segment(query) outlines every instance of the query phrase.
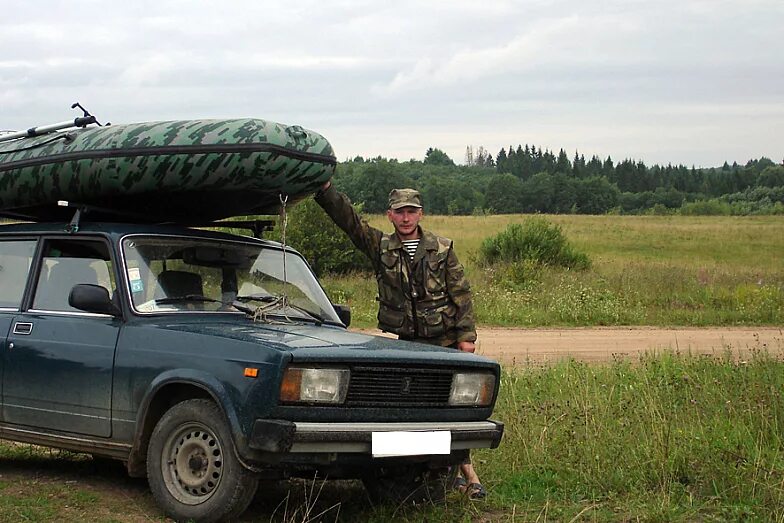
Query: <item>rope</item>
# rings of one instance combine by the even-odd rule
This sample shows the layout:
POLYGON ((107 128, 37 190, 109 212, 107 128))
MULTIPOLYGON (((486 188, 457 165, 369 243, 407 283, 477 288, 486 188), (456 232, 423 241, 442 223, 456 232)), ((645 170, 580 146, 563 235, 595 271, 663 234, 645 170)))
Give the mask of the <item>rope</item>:
POLYGON ((289 324, 293 321, 286 315, 286 310, 288 303, 287 289, 288 281, 287 283, 286 244, 286 235, 288 219, 287 212, 287 206, 288 196, 281 193, 279 199, 281 203, 280 212, 281 234, 281 240, 283 251, 283 284, 281 294, 276 300, 268 304, 257 307, 254 312, 253 321, 261 321, 267 323, 283 323, 270 320, 267 317, 267 311, 277 307, 281 307, 284 317, 289 324))
POLYGON ((287 249, 286 239, 287 223, 288 221, 286 205, 288 200, 288 194, 284 197, 282 193, 279 196, 281 204, 280 216, 282 225, 281 233, 283 252, 283 281, 282 294, 285 300, 287 296, 286 292, 287 280, 286 247, 287 249))

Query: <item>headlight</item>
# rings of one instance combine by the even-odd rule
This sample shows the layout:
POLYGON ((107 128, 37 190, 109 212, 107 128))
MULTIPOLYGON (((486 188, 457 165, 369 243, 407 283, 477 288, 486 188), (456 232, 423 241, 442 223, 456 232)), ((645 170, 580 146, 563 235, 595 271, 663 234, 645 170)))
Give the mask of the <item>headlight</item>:
POLYGON ((312 403, 342 403, 346 396, 349 378, 349 369, 290 367, 285 372, 281 386, 280 395, 281 401, 287 403, 293 402, 312 403))
POLYGON ((495 375, 486 373, 456 373, 453 377, 449 400, 449 405, 454 406, 489 406, 493 398, 495 382, 495 375))

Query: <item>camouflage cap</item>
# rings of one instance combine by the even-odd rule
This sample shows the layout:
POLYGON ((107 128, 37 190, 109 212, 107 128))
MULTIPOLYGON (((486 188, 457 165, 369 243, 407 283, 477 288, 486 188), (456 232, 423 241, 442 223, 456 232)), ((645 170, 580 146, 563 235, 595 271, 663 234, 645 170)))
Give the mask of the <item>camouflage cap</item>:
POLYGON ((394 189, 390 192, 388 208, 394 210, 404 207, 413 207, 422 208, 421 195, 417 190, 406 188, 402 189, 394 189))

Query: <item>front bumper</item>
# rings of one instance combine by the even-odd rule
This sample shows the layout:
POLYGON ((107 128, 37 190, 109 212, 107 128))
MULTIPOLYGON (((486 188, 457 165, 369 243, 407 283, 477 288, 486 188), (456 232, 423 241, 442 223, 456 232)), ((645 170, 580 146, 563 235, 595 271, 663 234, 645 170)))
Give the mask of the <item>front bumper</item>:
POLYGON ((255 420, 248 446, 255 450, 276 453, 338 453, 371 454, 372 436, 374 432, 409 431, 420 432, 449 431, 451 435, 451 451, 480 448, 496 448, 500 443, 504 427, 503 423, 491 420, 468 422, 418 422, 332 423, 292 422, 277 420, 255 420))

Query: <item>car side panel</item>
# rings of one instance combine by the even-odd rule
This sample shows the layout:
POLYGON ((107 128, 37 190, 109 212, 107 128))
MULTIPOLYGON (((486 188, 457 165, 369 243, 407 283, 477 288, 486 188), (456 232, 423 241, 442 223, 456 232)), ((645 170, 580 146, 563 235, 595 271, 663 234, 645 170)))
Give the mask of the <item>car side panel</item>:
MULTIPOLYGON (((3 404, 3 384, 2 376, 3 378, 5 356, 7 349, 7 336, 10 330, 14 317, 14 312, 4 312, 0 311, 0 406, 3 404)), ((0 421, 3 421, 2 408, 0 408, 0 421)))
POLYGON ((288 357, 286 353, 257 344, 161 328, 148 324, 129 324, 124 328, 119 340, 115 367, 113 432, 118 440, 132 442, 137 430, 137 413, 149 403, 152 396, 166 383, 190 383, 206 390, 220 405, 234 429, 248 434, 254 419, 267 416, 277 403, 277 391, 283 366, 288 357), (244 376, 245 367, 258 369, 257 378, 244 376))
POLYGON ((114 318, 86 317, 67 315, 25 313, 16 315, 14 322, 28 323, 33 328, 29 334, 9 334, 7 342, 15 344, 13 350, 6 347, 3 386, 4 399, 3 408, 4 421, 17 425, 104 437, 111 437, 111 396, 114 353, 120 322, 114 318))

